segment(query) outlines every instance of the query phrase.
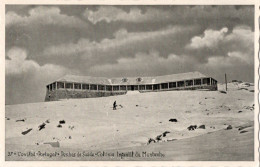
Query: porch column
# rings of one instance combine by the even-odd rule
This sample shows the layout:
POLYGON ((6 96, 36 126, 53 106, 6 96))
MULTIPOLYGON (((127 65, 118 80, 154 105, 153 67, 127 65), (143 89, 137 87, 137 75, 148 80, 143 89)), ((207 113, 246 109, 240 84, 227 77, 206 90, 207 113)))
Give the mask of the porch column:
POLYGON ((194 86, 194 78, 192 81, 192 86, 194 86))
POLYGON ((168 91, 169 89, 169 81, 167 85, 168 85, 168 91))
POLYGON ((106 89, 106 85, 104 85, 104 91, 106 91, 107 87, 106 89))
POLYGON ((146 84, 145 86, 145 91, 146 89, 146 84))
POLYGON ((112 87, 111 91, 113 92, 113 84, 112 87))
POLYGON ((119 92, 120 90, 120 84, 119 86, 119 92))
POLYGON ((98 86, 97 84, 97 92, 98 90, 99 84, 98 86))
POLYGON ((82 86, 83 84, 81 82, 81 91, 83 89, 82 86))

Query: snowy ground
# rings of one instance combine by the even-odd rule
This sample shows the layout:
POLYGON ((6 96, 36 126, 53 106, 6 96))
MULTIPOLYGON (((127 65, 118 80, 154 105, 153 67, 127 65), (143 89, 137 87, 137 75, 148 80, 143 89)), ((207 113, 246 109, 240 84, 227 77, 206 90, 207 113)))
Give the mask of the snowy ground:
MULTIPOLYGON (((108 97, 81 99, 73 99, 60 101, 13 105, 6 105, 6 160, 227 160, 253 160, 254 154, 254 121, 254 99, 253 86, 235 83, 229 83, 227 95, 218 91, 176 91, 162 92, 142 93, 108 97), (80 157, 66 156, 58 156, 50 158, 47 156, 21 156, 15 155, 7 156, 13 152, 17 152, 27 153, 30 152, 40 152, 93 152, 104 151, 109 153, 126 152, 136 151, 142 154, 145 151, 165 154, 163 157, 126 157, 116 156, 111 158, 111 156, 80 157), (191 125, 205 125, 205 129, 197 129, 190 131, 186 128, 191 125), (47 142, 58 142, 60 147, 53 147, 47 142), (117 101, 118 109, 113 111, 112 105, 115 100, 117 101), (149 138, 155 139, 156 143, 147 144, 149 138), (156 137, 167 131, 166 137, 161 136, 157 141, 156 137), (45 128, 39 130, 38 126, 45 122, 45 128), (61 120, 65 120, 65 124, 61 124, 62 128, 57 126, 61 120), (233 126, 231 130, 225 130, 229 125, 233 126), (177 122, 170 122, 169 119, 177 119, 177 122), (26 130, 29 133, 23 135, 26 130)), ((224 85, 219 85, 219 90, 224 90, 224 85)))

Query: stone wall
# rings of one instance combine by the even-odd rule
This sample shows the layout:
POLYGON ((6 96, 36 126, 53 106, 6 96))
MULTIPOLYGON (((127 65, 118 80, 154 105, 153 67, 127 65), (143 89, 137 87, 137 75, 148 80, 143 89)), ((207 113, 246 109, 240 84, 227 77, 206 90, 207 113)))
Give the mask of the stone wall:
POLYGON ((75 90, 61 89, 57 89, 59 90, 48 91, 46 92, 45 101, 56 101, 60 99, 80 98, 86 98, 103 97, 110 96, 121 95, 126 94, 126 91, 111 92, 107 92, 103 91, 104 92, 98 91, 80 90, 75 90))

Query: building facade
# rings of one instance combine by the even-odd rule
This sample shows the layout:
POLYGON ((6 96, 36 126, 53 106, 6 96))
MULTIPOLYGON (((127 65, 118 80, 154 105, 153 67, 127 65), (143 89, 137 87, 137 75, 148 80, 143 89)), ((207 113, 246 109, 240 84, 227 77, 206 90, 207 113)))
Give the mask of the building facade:
POLYGON ((83 76, 67 75, 51 83, 46 86, 46 94, 45 101, 54 101, 62 99, 75 98, 83 98, 102 97, 107 96, 122 95, 127 93, 127 91, 138 91, 142 93, 149 92, 163 91, 186 90, 204 90, 217 91, 217 80, 211 77, 208 77, 198 72, 191 72, 189 73, 184 73, 168 75, 163 76, 147 77, 135 77, 111 78, 97 77, 83 76))

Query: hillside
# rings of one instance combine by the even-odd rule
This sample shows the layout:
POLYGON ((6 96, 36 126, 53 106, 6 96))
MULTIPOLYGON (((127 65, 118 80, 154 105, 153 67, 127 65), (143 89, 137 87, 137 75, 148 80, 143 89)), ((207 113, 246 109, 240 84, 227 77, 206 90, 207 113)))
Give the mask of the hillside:
MULTIPOLYGON (((241 83, 229 83, 227 94, 216 91, 176 91, 144 93, 132 93, 125 95, 98 98, 78 99, 72 99, 59 101, 13 105, 6 105, 6 160, 117 160, 122 158, 119 156, 112 158, 108 156, 102 157, 68 157, 58 156, 50 158, 45 156, 20 156, 16 155, 8 156, 8 152, 22 152, 26 153, 30 151, 57 152, 65 151, 76 152, 96 152, 100 151, 115 152, 119 151, 122 152, 135 151, 142 152, 146 150, 149 152, 160 152, 166 155, 163 157, 148 157, 136 158, 126 157, 121 160, 228 160, 253 160, 254 144, 253 138, 254 134, 254 100, 253 85, 241 83), (117 110, 112 110, 112 105, 115 100, 117 101, 117 110), (198 129, 190 130, 186 129, 191 125, 196 125, 198 129), (147 144, 150 138, 157 142, 147 144), (233 129, 225 130, 230 124, 233 129), (201 125, 205 125, 205 128, 198 128, 201 125), (39 130, 41 124, 43 128, 39 130), (169 121, 172 118, 173 122, 169 121)), ((219 85, 219 90, 223 90, 224 85, 219 85)))

